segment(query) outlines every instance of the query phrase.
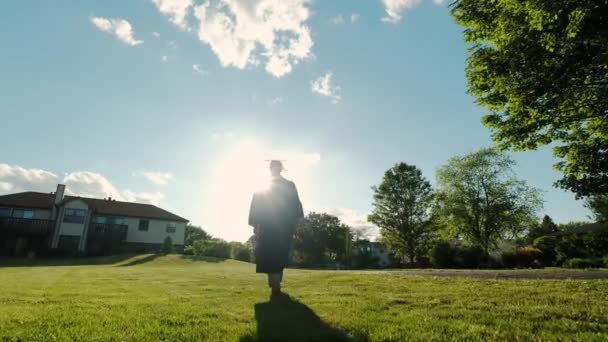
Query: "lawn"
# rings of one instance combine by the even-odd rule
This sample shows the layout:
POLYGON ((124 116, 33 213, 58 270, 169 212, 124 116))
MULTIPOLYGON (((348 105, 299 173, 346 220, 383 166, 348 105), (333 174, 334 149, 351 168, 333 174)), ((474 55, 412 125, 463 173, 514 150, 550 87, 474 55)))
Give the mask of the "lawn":
POLYGON ((608 340, 608 280, 528 279, 504 279, 455 277, 403 272, 367 272, 286 270, 284 287, 287 296, 270 301, 264 277, 254 274, 254 265, 233 261, 211 261, 193 260, 177 256, 140 256, 135 258, 110 260, 102 259, 88 265, 48 265, 0 267, 0 341, 27 340, 116 340, 193 340, 238 341, 275 340, 281 341, 318 340, 342 341, 454 340, 608 340))

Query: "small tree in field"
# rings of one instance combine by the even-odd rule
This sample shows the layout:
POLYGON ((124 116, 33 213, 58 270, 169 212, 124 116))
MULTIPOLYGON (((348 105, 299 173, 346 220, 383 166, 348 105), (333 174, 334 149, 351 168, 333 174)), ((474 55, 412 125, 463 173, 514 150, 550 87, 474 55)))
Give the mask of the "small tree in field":
POLYGON ((532 222, 536 221, 535 212, 542 207, 542 200, 539 191, 515 177, 511 167, 516 163, 505 154, 489 147, 463 156, 457 156, 449 160, 447 164, 438 169, 437 174, 438 184, 436 214, 442 217, 448 228, 471 244, 481 246, 487 257, 490 250, 503 238, 508 235, 517 236, 532 222))
POLYGON ((169 236, 167 236, 164 240, 162 247, 162 253, 165 254, 170 254, 174 252, 174 248, 172 238, 169 236))
POLYGON ((400 163, 385 172, 382 182, 379 186, 373 187, 374 195, 373 211, 367 219, 379 227, 383 241, 391 251, 402 258, 408 257, 410 263, 414 263, 423 253, 420 247, 430 239, 431 231, 429 221, 429 211, 433 196, 430 183, 423 177, 421 172, 416 166, 400 163))

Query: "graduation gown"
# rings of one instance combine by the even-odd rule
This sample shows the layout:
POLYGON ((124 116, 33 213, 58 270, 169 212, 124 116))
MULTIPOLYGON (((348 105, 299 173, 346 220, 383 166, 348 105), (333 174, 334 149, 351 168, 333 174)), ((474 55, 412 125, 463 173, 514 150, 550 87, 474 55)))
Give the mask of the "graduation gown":
POLYGON ((269 189, 255 193, 251 203, 249 217, 249 224, 254 227, 254 231, 256 238, 255 248, 256 268, 256 273, 281 273, 287 265, 293 236, 299 219, 303 217, 303 209, 294 183, 282 177, 273 178, 269 189))

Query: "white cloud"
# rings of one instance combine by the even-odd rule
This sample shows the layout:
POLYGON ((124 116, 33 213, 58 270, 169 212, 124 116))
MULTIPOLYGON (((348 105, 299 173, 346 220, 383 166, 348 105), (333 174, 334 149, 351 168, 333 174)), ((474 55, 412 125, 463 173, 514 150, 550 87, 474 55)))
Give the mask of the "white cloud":
POLYGON ((156 32, 152 32, 152 35, 157 38, 161 37, 160 36, 160 33, 156 32))
POLYGON ((385 8, 386 14, 382 21, 394 24, 398 23, 402 18, 403 13, 407 10, 415 7, 420 4, 421 0, 382 0, 385 8))
POLYGON ((134 192, 128 189, 122 191, 113 186, 109 180, 100 174, 88 171, 80 171, 67 173, 62 181, 59 176, 49 171, 33 168, 27 169, 19 166, 4 164, 0 164, 0 194, 12 193, 28 191, 47 192, 51 192, 55 190, 58 183, 62 183, 66 185, 66 194, 70 195, 97 198, 104 198, 111 197, 117 200, 124 201, 135 201, 141 203, 159 204, 164 198, 163 193, 134 192))
POLYGON ((443 5, 444 1, 445 0, 433 0, 433 2, 437 5, 443 5))
POLYGON ((170 181, 174 179, 174 178, 173 174, 166 172, 158 172, 148 171, 146 172, 142 172, 141 175, 151 182, 156 185, 165 185, 169 183, 170 181))
POLYGON ((119 18, 112 18, 94 17, 89 18, 93 24, 99 29, 104 32, 107 32, 117 37, 121 41, 132 46, 138 45, 143 43, 143 40, 138 40, 134 38, 131 24, 127 21, 123 19, 119 18))
POLYGON ((208 45, 217 56, 222 66, 241 69, 261 63, 265 64, 266 71, 278 78, 291 72, 294 65, 311 56, 311 50, 313 42, 310 30, 306 23, 310 16, 310 11, 308 7, 310 0, 207 0, 202 5, 195 7, 195 16, 200 23, 198 35, 200 40, 208 45))
POLYGON ((208 73, 209 72, 205 70, 198 64, 193 64, 192 67, 193 71, 199 74, 203 75, 207 75, 208 73))
POLYGON ((283 102, 283 98, 279 97, 275 97, 267 101, 268 106, 275 106, 281 104, 283 102))
POLYGON ((0 193, 14 192, 31 191, 49 192, 55 189, 59 179, 57 175, 51 172, 34 168, 28 169, 18 166, 4 164, 0 164, 0 193))
POLYGON ((359 238, 376 239, 379 235, 379 229, 373 224, 367 220, 367 214, 362 214, 359 212, 352 209, 344 208, 333 208, 335 209, 325 210, 329 214, 338 217, 341 221, 349 226, 353 229, 354 233, 359 235, 359 238))
POLYGON ((123 198, 120 192, 112 185, 110 181, 100 174, 88 171, 79 171, 70 173, 64 178, 63 182, 66 186, 66 194, 97 198, 111 197, 118 200, 122 200, 123 198))
POLYGON ((344 24, 345 21, 343 16, 341 14, 331 19, 331 22, 335 25, 340 25, 344 24))
POLYGON ((129 190, 125 190, 122 194, 123 200, 130 202, 144 203, 147 204, 160 205, 164 198, 164 194, 160 192, 151 193, 145 192, 134 192, 129 190))
POLYGON ((168 56, 164 55, 162 56, 161 57, 161 61, 163 62, 167 62, 168 60, 168 56))
POLYGON ((160 12, 162 14, 168 17, 171 22, 183 30, 190 30, 186 18, 188 14, 190 7, 194 5, 194 0, 152 0, 160 12))
POLYGON ((342 14, 338 15, 330 20, 335 25, 341 25, 345 24, 348 19, 352 25, 359 21, 361 15, 354 13, 349 16, 345 18, 342 14))
POLYGON ((340 102, 341 98, 340 92, 341 88, 333 84, 333 73, 328 71, 325 75, 321 76, 315 80, 311 81, 311 88, 312 92, 332 99, 332 103, 336 104, 336 103, 340 102))

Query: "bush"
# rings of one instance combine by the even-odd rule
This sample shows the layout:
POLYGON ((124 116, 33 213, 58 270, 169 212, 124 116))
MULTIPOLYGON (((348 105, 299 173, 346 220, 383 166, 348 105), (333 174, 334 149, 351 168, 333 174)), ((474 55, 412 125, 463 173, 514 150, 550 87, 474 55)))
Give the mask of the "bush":
POLYGON ((608 255, 607 255, 605 256, 604 256, 602 260, 603 262, 603 267, 608 268, 608 255))
POLYGON ((542 253, 541 260, 540 260, 543 266, 552 266, 556 264, 557 258, 556 245, 557 247, 557 238, 554 236, 541 236, 543 237, 536 238, 533 242, 533 247, 539 249, 542 253))
POLYGON ((438 241, 433 247, 430 252, 430 261, 432 265, 436 268, 450 268, 454 266, 454 250, 450 243, 445 241, 438 241))
POLYGON ((486 260, 484 251, 481 247, 477 246, 469 246, 471 247, 466 247, 459 250, 461 264, 460 266, 467 269, 473 269, 480 268, 484 265, 486 260))
POLYGON ((541 264, 542 256, 542 251, 536 248, 532 247, 524 247, 522 248, 515 248, 507 250, 502 252, 502 259, 503 265, 507 268, 522 268, 539 267, 542 263, 541 264))
POLYGON ((192 252, 195 256, 205 256, 210 257, 221 258, 225 259, 230 258, 231 250, 230 244, 224 240, 218 239, 211 239, 209 240, 198 240, 193 243, 191 248, 192 252))
POLYGON ((161 249, 162 254, 170 254, 174 252, 174 248, 172 238, 169 236, 167 236, 164 240, 162 247, 162 251, 161 249))
POLYGON ((568 268, 578 269, 593 268, 597 268, 602 266, 602 262, 600 259, 586 258, 573 258, 565 261, 563 265, 568 268))

